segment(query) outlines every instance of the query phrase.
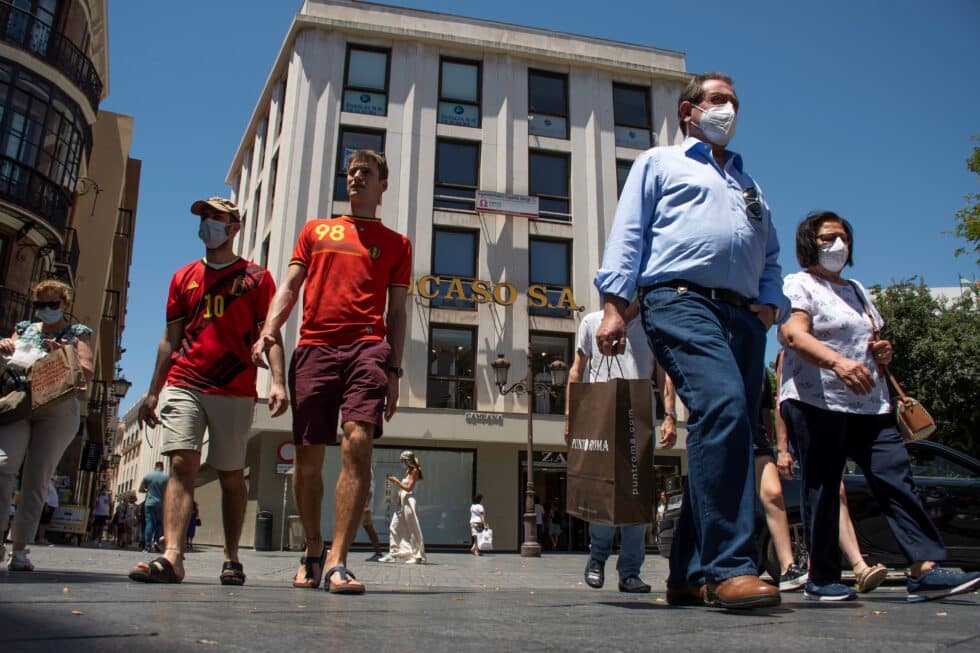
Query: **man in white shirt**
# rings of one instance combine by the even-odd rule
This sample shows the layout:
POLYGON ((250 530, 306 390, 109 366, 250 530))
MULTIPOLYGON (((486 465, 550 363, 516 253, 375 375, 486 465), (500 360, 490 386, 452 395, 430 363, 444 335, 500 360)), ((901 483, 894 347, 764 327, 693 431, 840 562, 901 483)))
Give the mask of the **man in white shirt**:
POLYGON ((112 498, 108 489, 103 485, 96 499, 93 515, 92 539, 100 546, 105 525, 108 520, 111 508, 112 498))

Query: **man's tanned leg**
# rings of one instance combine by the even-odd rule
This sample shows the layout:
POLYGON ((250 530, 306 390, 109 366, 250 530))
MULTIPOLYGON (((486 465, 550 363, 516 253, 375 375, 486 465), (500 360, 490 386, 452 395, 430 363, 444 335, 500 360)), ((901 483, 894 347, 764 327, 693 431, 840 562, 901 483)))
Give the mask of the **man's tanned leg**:
POLYGON ((200 453, 192 450, 180 450, 172 452, 170 476, 165 492, 163 509, 164 533, 166 548, 163 555, 172 565, 178 576, 183 576, 183 562, 182 558, 188 526, 193 507, 193 496, 196 476, 200 465, 200 453))
POLYGON ((343 437, 341 445, 342 464, 335 491, 335 526, 332 546, 325 565, 326 570, 338 565, 346 565, 346 561, 348 549, 355 536, 360 524, 363 512, 363 507, 369 493, 370 485, 370 467, 373 444, 374 425, 362 422, 344 422, 343 427, 343 437))
POLYGON ((239 562, 238 554, 239 542, 242 530, 247 499, 246 489, 243 470, 234 470, 230 471, 217 471, 222 491, 222 514, 225 542, 225 557, 227 561, 239 562))
MULTIPOLYGON (((295 447, 295 463, 293 479, 295 500, 305 532, 306 540, 306 549, 305 556, 317 558, 321 555, 323 544, 321 529, 321 510, 323 494, 322 469, 326 445, 306 445, 295 447)), ((305 578, 305 570, 301 564, 296 579, 302 582, 305 578)))

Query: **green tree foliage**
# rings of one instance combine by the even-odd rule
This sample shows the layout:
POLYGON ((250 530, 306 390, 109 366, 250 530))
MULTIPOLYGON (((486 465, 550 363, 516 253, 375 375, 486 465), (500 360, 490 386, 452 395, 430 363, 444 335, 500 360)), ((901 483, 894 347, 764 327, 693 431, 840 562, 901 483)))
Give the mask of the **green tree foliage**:
MULTIPOLYGON (((970 248, 977 257, 976 262, 980 266, 980 194, 972 193, 965 197, 967 205, 955 214, 955 227, 954 232, 956 236, 964 239, 971 245, 967 247, 961 247, 956 250, 956 255, 965 254, 970 248)), ((974 147, 972 154, 966 161, 968 169, 980 176, 980 147, 974 147)), ((976 135, 973 140, 980 140, 976 135)))
POLYGON ((891 368, 907 393, 921 401, 937 422, 937 431, 931 438, 980 458, 980 294, 975 286, 967 290, 961 298, 948 302, 934 299, 921 281, 914 278, 884 288, 874 287, 875 304, 886 323, 881 336, 893 342, 895 356, 891 368))

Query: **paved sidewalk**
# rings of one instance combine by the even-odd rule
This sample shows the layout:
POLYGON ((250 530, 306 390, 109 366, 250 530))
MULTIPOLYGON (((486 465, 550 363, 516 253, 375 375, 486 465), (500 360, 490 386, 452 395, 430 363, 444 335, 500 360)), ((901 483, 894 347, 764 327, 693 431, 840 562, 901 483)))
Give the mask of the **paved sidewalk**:
POLYGON ((111 548, 35 547, 32 557, 38 569, 31 573, 0 571, 0 651, 174 651, 197 650, 248 651, 424 651, 497 650, 566 651, 707 650, 719 651, 806 650, 890 651, 979 650, 980 641, 980 598, 976 593, 923 604, 906 604, 903 585, 886 586, 856 602, 839 604, 804 602, 799 593, 785 595, 781 608, 740 612, 700 608, 670 608, 664 601, 665 559, 648 555, 642 577, 655 588, 650 595, 623 595, 616 590, 615 557, 608 562, 606 588, 593 591, 582 583, 585 555, 548 555, 536 560, 505 553, 477 558, 465 553, 431 553, 426 565, 365 563, 368 552, 354 552, 350 568, 368 585, 369 594, 359 597, 332 596, 322 591, 292 589, 289 582, 297 566, 297 553, 243 552, 248 581, 245 587, 223 587, 216 581, 222 558, 217 548, 187 554, 187 577, 182 585, 142 585, 126 579, 128 569, 147 555, 111 548))

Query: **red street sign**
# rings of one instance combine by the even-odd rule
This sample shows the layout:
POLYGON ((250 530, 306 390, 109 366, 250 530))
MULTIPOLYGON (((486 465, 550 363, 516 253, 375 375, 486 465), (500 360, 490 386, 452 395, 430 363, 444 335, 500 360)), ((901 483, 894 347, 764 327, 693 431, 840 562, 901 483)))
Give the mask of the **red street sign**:
POLYGON ((294 443, 290 440, 281 442, 278 447, 277 454, 278 458, 281 463, 294 463, 295 448, 294 443))

